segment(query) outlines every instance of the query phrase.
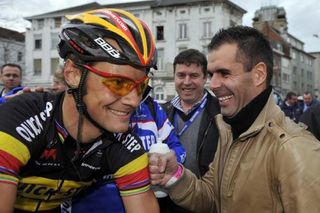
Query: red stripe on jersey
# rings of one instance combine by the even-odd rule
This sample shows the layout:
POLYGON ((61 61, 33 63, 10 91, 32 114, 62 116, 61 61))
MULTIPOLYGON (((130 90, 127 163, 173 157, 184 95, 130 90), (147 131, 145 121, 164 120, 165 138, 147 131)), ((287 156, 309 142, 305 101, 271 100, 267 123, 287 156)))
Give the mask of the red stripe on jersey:
POLYGON ((16 176, 17 176, 20 170, 20 168, 22 165, 22 164, 17 158, 13 156, 8 153, 1 150, 0 151, 0 166, 12 172, 4 172, 3 170, 0 172, 4 173, 11 174, 14 172, 16 176))
POLYGON ((139 188, 150 184, 149 172, 148 167, 145 167, 145 168, 134 173, 118 178, 115 180, 117 185, 119 189, 123 191, 128 190, 139 188))

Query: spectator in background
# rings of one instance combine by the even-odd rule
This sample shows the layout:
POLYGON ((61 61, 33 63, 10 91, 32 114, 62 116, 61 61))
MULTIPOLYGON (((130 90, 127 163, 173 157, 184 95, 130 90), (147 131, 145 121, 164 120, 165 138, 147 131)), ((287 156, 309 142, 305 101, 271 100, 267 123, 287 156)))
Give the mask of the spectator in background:
POLYGON ((1 68, 0 79, 2 82, 4 87, 3 88, 0 93, 0 104, 5 103, 8 99, 12 97, 18 92, 24 88, 22 86, 21 88, 22 71, 21 67, 19 65, 11 63, 6 63, 8 64, 4 64, 1 68))
POLYGON ((275 101, 278 106, 281 106, 283 103, 282 99, 279 93, 274 90, 273 93, 273 97, 275 101))
POLYGON ((300 122, 301 122, 307 125, 307 130, 309 130, 319 141, 320 139, 320 104, 317 104, 310 107, 304 112, 300 118, 300 122))
POLYGON ((282 111, 284 112, 286 116, 287 116, 297 123, 299 122, 300 117, 302 113, 302 110, 298 103, 298 101, 296 93, 292 92, 288 92, 286 98, 286 99, 281 106, 282 111))
MULTIPOLYGON (((217 99, 208 92, 205 88, 205 84, 207 80, 207 60, 205 55, 195 49, 189 49, 179 53, 175 58, 173 64, 175 88, 178 95, 162 106, 167 113, 168 117, 173 125, 174 125, 180 140, 186 151, 186 159, 184 166, 189 169, 200 178, 208 171, 208 168, 214 157, 217 147, 219 135, 214 118, 220 111, 220 107, 217 99)), ((185 212, 187 211, 175 205, 170 199, 160 201, 160 207, 162 211, 164 205, 173 212, 185 212)))
POLYGON ((306 91, 305 93, 304 91, 303 98, 304 103, 303 106, 303 112, 305 112, 309 107, 314 105, 318 103, 318 101, 317 100, 313 98, 312 94, 310 92, 306 91))
POLYGON ((59 65, 57 69, 55 71, 53 75, 53 84, 51 90, 54 92, 60 92, 65 91, 65 90, 67 87, 64 79, 63 66, 61 65, 59 65))

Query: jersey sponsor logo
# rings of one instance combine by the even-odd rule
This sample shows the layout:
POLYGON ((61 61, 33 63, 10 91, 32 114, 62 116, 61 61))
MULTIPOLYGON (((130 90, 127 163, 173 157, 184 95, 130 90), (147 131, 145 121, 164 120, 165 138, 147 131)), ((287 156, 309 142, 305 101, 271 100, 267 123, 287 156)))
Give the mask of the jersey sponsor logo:
POLYGON ((58 198, 70 197, 78 193, 83 188, 69 188, 62 191, 58 191, 57 192, 56 187, 49 187, 45 185, 39 185, 23 183, 20 183, 18 187, 18 192, 20 195, 24 195, 25 193, 25 197, 31 197, 26 195, 41 196, 39 197, 49 196, 53 197, 58 198))
POLYGON ((83 167, 90 168, 88 169, 95 170, 100 170, 101 168, 102 167, 98 167, 91 165, 88 164, 83 162, 81 165, 83 167))
POLYGON ((120 54, 118 50, 115 49, 108 43, 106 41, 100 37, 97 38, 93 40, 104 50, 113 57, 116 58, 120 58, 120 54))
POLYGON ((51 112, 53 108, 53 106, 51 102, 47 102, 46 104, 46 108, 41 112, 37 115, 31 117, 22 122, 16 129, 17 133, 28 142, 32 142, 33 139, 40 134, 43 129, 43 125, 42 125, 41 121, 45 122, 47 118, 51 116, 51 112))
POLYGON ((123 135, 122 133, 117 133, 119 134, 115 134, 116 138, 131 152, 133 152, 141 149, 142 148, 135 135, 130 134, 130 133, 126 135, 125 136, 124 140, 121 141, 121 139, 123 135))
POLYGON ((45 159, 47 160, 51 158, 54 160, 56 160, 56 157, 57 151, 54 147, 54 149, 46 149, 42 154, 40 158, 41 159, 45 159))

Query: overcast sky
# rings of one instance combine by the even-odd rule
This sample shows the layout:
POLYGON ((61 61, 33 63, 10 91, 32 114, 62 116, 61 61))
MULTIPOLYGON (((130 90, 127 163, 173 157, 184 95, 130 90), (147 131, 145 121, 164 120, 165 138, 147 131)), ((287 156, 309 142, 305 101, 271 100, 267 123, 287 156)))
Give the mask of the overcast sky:
MULTIPOLYGON (((319 10, 320 4, 320 0, 306 0, 304 1, 298 0, 235 0, 230 0, 247 11, 243 18, 243 25, 252 26, 252 20, 255 11, 263 6, 275 5, 284 7, 287 15, 288 27, 289 33, 305 43, 305 50, 309 52, 320 51, 320 25, 318 22, 320 19, 320 14, 319 10), (318 37, 314 37, 315 33, 318 37)), ((46 12, 69 7, 92 2, 94 0, 0 0, 0 7, 1 11, 0 16, 0 26, 15 29, 21 31, 21 27, 23 24, 22 17, 40 14, 46 12), (20 17, 20 21, 14 21, 18 17, 20 17)), ((133 1, 138 1, 136 0, 98 0, 98 2, 102 4, 119 2, 120 1, 126 2, 133 1)))

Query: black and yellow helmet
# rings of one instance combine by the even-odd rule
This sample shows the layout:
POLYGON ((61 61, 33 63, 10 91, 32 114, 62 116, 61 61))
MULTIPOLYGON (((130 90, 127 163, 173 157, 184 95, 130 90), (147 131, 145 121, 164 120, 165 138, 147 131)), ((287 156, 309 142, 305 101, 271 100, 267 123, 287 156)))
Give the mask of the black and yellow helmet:
POLYGON ((150 30, 146 24, 132 14, 124 10, 107 8, 108 9, 102 9, 94 10, 74 15, 66 16, 66 18, 70 21, 68 24, 64 25, 60 34, 60 42, 58 46, 58 50, 61 57, 65 59, 68 54, 72 53, 79 59, 85 62, 104 61, 116 64, 130 65, 135 67, 146 68, 156 68, 157 57, 154 39, 150 30), (112 39, 117 42, 121 49, 120 51, 106 41, 106 37, 112 39))

